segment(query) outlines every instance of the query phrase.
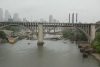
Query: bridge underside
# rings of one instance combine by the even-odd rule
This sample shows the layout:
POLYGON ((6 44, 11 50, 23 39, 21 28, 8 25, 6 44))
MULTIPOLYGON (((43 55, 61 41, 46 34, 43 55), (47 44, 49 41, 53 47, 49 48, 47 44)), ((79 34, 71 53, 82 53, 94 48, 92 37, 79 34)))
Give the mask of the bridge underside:
MULTIPOLYGON (((54 30, 53 29, 55 30, 55 28, 60 27, 74 27, 80 29, 87 37, 89 42, 91 42, 95 37, 95 33, 98 28, 100 28, 100 24, 87 24, 77 23, 71 24, 73 23, 43 23, 42 22, 43 28, 43 30, 47 29, 49 31, 47 32, 48 34, 50 30, 54 30)), ((7 26, 21 26, 26 27, 32 30, 34 34, 35 33, 40 32, 38 30, 39 26, 38 28, 39 24, 41 24, 41 23, 31 22, 0 22, 0 29, 7 26), (35 30, 36 30, 36 31, 35 32, 35 30)), ((38 33, 38 35, 39 35, 39 34, 38 33)))

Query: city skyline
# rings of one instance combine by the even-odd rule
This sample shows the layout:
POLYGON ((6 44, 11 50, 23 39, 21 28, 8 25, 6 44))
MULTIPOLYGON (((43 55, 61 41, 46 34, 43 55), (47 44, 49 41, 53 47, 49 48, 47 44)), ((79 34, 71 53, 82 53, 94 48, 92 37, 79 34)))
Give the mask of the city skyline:
MULTIPOLYGON (((5 10, 5 12, 2 10, 2 8, 0 8, 0 9, 2 12, 1 13, 2 14, 2 21, 14 20, 13 21, 21 21, 22 20, 22 21, 25 21, 25 22, 28 21, 29 22, 29 20, 26 19, 25 17, 22 19, 19 18, 19 14, 18 13, 14 13, 12 18, 10 12, 8 10, 5 10)), ((35 21, 35 22, 60 22, 59 21, 53 18, 53 15, 49 15, 49 20, 47 21, 45 19, 43 19, 42 18, 40 20, 37 20, 36 19, 32 21, 32 17, 31 17, 31 21, 30 22, 34 22, 35 21), (52 17, 50 18, 50 16, 52 17), (51 19, 52 18, 52 19, 51 19)))
POLYGON ((9 10, 9 11, 11 14, 12 16, 14 13, 18 13, 19 14, 21 19, 23 19, 24 16, 25 18, 26 16, 27 20, 31 21, 31 17, 32 15, 32 20, 40 20, 40 18, 42 18, 46 20, 47 22, 48 20, 48 16, 51 14, 57 19, 61 22, 68 22, 68 20, 65 20, 69 18, 68 16, 70 12, 71 14, 74 13, 78 13, 78 21, 85 22, 87 22, 92 23, 94 19, 94 23, 95 22, 100 20, 99 16, 100 18, 100 8, 99 10, 100 3, 99 5, 100 0, 83 0, 85 1, 81 0, 83 1, 79 0, 63 0, 65 1, 59 0, 54 0, 56 1, 50 0, 44 0, 40 1, 36 0, 38 1, 28 0, 29 1, 25 0, 8 0, 10 1, 6 0, 0 0, 0 8, 4 9, 2 10, 7 10, 5 9, 9 10))
POLYGON ((21 21, 20 17, 19 19, 19 14, 18 13, 14 13, 13 16, 13 18, 11 15, 9 11, 10 10, 5 10, 3 11, 1 7, 0 10, 0 21, 7 21, 11 20, 16 21, 21 21))

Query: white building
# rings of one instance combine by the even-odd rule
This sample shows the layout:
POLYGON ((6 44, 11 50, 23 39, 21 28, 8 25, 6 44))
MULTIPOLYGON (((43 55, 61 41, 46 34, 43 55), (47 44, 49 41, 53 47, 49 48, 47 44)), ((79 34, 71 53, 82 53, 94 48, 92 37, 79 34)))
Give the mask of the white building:
POLYGON ((49 15, 49 22, 52 23, 53 21, 53 16, 51 15, 49 15))
POLYGON ((48 22, 44 20, 45 19, 40 19, 40 22, 44 23, 48 22))
POLYGON ((23 18, 23 22, 30 22, 25 18, 23 18))
POLYGON ((19 17, 18 13, 14 13, 13 17, 13 21, 18 21, 19 17))
POLYGON ((0 21, 3 21, 3 11, 0 7, 0 21))
POLYGON ((5 21, 9 21, 8 20, 10 17, 10 13, 7 11, 9 10, 5 10, 5 21))
POLYGON ((56 23, 56 19, 53 19, 53 22, 56 23))

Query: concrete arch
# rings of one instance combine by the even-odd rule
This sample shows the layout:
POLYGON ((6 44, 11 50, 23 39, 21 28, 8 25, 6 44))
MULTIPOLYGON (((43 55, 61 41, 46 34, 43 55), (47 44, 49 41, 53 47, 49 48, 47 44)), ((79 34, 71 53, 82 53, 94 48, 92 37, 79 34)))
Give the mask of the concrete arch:
MULTIPOLYGON (((9 25, 5 25, 1 27, 0 26, 0 30, 5 27, 10 26, 17 26, 24 27, 34 32, 35 34, 35 32, 36 31, 32 30, 26 26, 22 25, 11 24, 9 25)), ((34 28, 34 27, 33 26, 33 28, 34 28)))
POLYGON ((95 31, 96 32, 100 27, 100 26, 96 28, 95 31))
MULTIPOLYGON (((88 40, 89 43, 90 41, 90 36, 82 29, 78 27, 73 26, 73 27, 78 29, 82 31, 86 36, 88 40)), ((56 28, 59 28, 60 26, 56 27, 55 26, 52 30, 56 28)), ((49 32, 50 32, 50 31, 49 30, 49 32)))
POLYGON ((86 36, 88 40, 89 43, 90 41, 90 36, 82 29, 78 27, 75 28, 77 28, 83 32, 86 36))

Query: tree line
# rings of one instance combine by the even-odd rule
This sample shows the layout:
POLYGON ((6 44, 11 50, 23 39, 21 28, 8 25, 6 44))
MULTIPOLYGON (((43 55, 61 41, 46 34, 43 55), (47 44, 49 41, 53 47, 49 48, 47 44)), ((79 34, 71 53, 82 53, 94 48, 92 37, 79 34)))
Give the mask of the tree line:
POLYGON ((96 35, 95 39, 93 40, 91 44, 92 44, 93 48, 99 53, 100 53, 100 33, 99 31, 96 35))
POLYGON ((83 41, 87 41, 88 40, 86 36, 83 32, 78 29, 76 29, 73 33, 72 30, 68 29, 69 30, 64 30, 62 31, 64 39, 65 38, 69 37, 72 38, 70 37, 75 36, 76 40, 79 41, 77 40, 83 41))

